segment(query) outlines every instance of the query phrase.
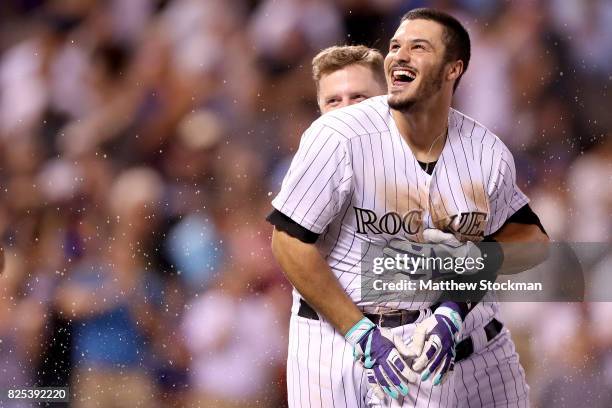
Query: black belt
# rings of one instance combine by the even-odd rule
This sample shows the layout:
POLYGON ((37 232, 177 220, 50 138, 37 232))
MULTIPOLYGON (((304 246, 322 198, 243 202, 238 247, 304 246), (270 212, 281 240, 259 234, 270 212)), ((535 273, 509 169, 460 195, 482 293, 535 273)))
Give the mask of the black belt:
MULTIPOLYGON (((382 314, 370 314, 366 313, 363 315, 380 327, 393 328, 408 324, 414 323, 419 318, 420 314, 420 310, 395 310, 382 314)), ((314 320, 319 320, 319 317, 315 310, 306 302, 302 299, 300 299, 300 306, 298 312, 298 316, 314 320)))
MULTIPOLYGON (((473 354, 474 350, 474 346, 471 337, 468 337, 457 344, 455 348, 456 351, 455 362, 459 362, 467 358, 473 354)), ((497 319, 493 318, 488 324, 484 326, 483 330, 485 331, 487 342, 491 341, 494 338, 501 332, 503 328, 503 324, 499 321, 497 319)))
MULTIPOLYGON (((398 310, 383 314, 365 314, 363 315, 380 327, 393 328, 408 324, 414 323, 420 316, 420 311, 416 310, 398 310)), ((459 362, 467 358, 473 354, 474 350, 474 345, 470 336, 457 344, 455 349, 456 351, 455 362, 459 362)), ((488 342, 497 336, 503 330, 503 323, 494 318, 483 328, 488 342)), ((300 298, 300 306, 298 312, 298 316, 314 320, 319 320, 319 317, 315 310, 306 302, 300 298)))

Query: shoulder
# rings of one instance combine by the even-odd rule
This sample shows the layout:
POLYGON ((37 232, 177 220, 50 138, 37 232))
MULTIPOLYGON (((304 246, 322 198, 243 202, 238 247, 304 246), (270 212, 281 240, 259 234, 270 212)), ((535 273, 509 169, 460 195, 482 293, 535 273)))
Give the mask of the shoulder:
POLYGON ((371 98, 357 104, 334 110, 320 117, 316 122, 324 126, 334 129, 335 131, 348 139, 356 138, 365 135, 385 132, 389 130, 389 122, 391 118, 385 95, 371 98))
POLYGON ((461 138, 468 139, 476 146, 480 146, 483 155, 488 155, 498 159, 501 157, 512 157, 511 152, 502 140, 493 132, 485 126, 469 116, 464 114, 457 110, 451 108, 449 115, 449 126, 455 128, 461 138))

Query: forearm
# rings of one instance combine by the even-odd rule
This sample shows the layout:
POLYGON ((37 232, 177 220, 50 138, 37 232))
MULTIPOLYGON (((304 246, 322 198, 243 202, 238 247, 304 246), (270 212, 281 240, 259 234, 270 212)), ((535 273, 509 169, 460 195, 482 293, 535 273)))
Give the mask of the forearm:
POLYGON ((353 302, 340 285, 338 280, 315 246, 311 244, 306 244, 281 231, 274 229, 272 243, 273 254, 287 277, 304 299, 331 323, 340 333, 344 334, 359 321, 363 318, 363 314, 353 302))
MULTIPOLYGON (((492 236, 496 242, 483 242, 479 247, 481 252, 488 261, 488 267, 474 275, 461 275, 454 278, 455 282, 472 283, 477 283, 484 279, 493 282, 501 274, 515 274, 531 268, 543 262, 548 256, 548 236, 542 232, 538 226, 533 224, 508 223, 492 236)), ((463 319, 475 305, 480 301, 487 291, 474 291, 469 294, 469 302, 457 301, 462 297, 455 292, 449 292, 440 297, 455 305, 455 308, 463 319)))
POLYGON ((530 224, 508 223, 492 236, 493 238, 501 244, 504 255, 504 259, 499 274, 513 274, 521 272, 534 267, 543 262, 547 259, 549 251, 549 237, 541 231, 537 225, 530 224))

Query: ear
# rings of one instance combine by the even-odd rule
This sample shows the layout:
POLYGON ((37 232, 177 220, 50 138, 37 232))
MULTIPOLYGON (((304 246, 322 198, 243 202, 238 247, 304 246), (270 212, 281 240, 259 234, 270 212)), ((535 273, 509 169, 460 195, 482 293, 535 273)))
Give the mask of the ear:
POLYGON ((463 72, 464 67, 463 65, 463 61, 459 60, 456 61, 451 63, 450 64, 450 68, 447 75, 447 79, 450 81, 454 82, 463 72))
POLYGON ((317 88, 317 92, 316 99, 317 105, 321 114, 323 113, 323 101, 321 98, 321 96, 318 89, 317 88))
POLYGON ((321 100, 317 100, 317 105, 319 110, 319 114, 322 115, 324 114, 324 102, 321 100))

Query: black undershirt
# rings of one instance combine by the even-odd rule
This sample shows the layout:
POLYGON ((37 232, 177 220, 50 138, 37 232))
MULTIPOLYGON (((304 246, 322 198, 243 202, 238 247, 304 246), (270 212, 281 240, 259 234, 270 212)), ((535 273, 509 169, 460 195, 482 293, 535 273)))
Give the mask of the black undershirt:
POLYGON ((417 160, 421 168, 425 171, 430 175, 433 173, 433 169, 434 169, 437 162, 437 161, 430 162, 428 163, 422 162, 417 160))

